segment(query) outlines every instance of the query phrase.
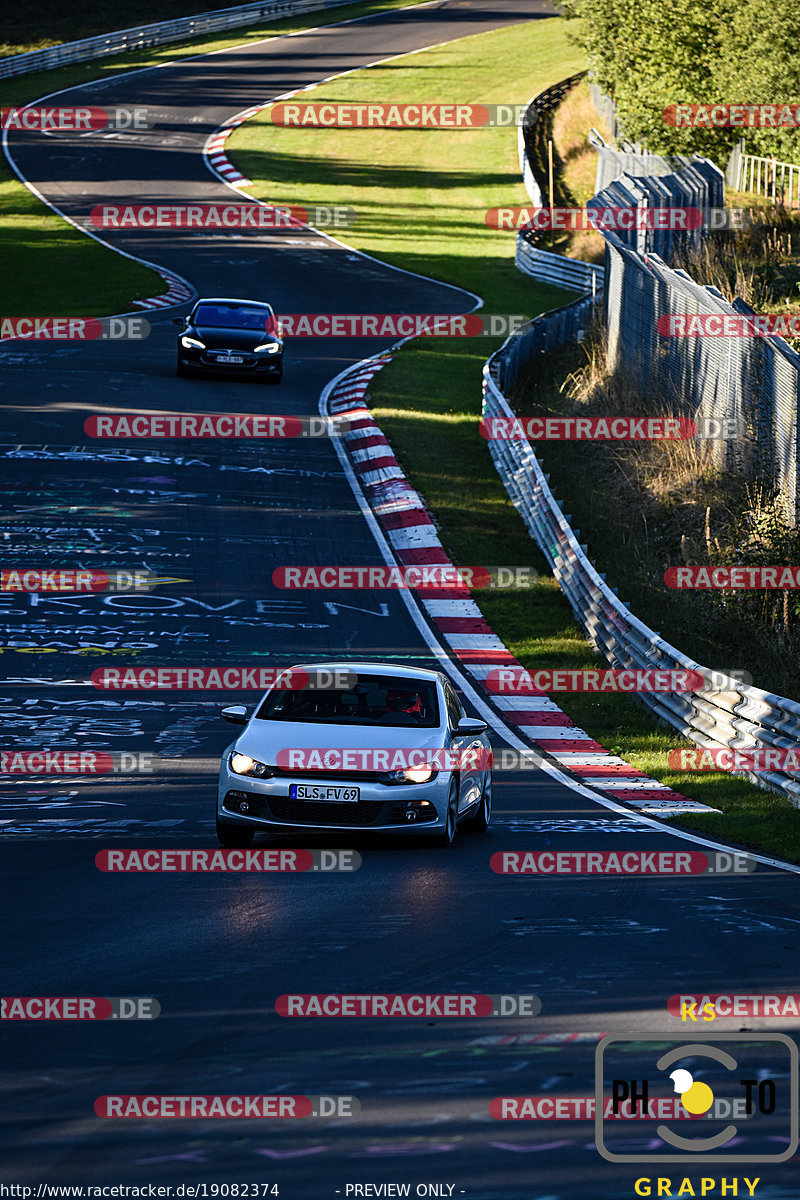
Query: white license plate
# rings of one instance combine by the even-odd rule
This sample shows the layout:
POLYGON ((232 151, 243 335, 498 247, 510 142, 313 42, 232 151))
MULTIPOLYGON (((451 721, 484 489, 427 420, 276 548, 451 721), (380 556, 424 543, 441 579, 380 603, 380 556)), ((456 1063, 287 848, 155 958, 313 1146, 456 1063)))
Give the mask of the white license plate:
POLYGON ((244 362, 244 358, 239 356, 227 355, 219 355, 215 358, 217 362, 235 364, 240 364, 244 362))
POLYGON ((360 788, 329 785, 306 785, 296 784, 289 787, 289 799, 304 800, 322 802, 359 802, 360 788))

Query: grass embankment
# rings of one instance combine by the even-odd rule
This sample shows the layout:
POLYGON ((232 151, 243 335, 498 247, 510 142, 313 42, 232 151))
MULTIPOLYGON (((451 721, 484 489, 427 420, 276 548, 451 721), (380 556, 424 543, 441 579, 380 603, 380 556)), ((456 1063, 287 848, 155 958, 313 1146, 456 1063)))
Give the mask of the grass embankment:
MULTIPOLYGON (((372 130, 315 131, 274 128, 265 115, 233 134, 229 150, 260 198, 276 202, 336 202, 353 206, 360 219, 345 235, 347 242, 394 264, 472 289, 484 297, 486 312, 536 312, 564 303, 566 295, 522 276, 513 268, 513 236, 485 229, 482 212, 496 204, 524 205, 527 198, 519 180, 515 133, 372 130)), ((416 342, 406 347, 371 384, 373 410, 411 481, 430 505, 444 545, 456 563, 533 565, 543 576, 532 591, 474 593, 492 627, 526 667, 588 667, 598 665, 554 580, 505 494, 479 431, 481 366, 493 345, 473 340, 416 342)), ((397 100, 488 100, 517 103, 583 66, 557 18, 471 38, 334 81, 304 96, 303 100, 364 101, 387 96, 397 100)), ((721 814, 676 818, 676 822, 800 862, 800 821, 789 803, 728 774, 684 774, 668 768, 668 750, 689 743, 658 727, 631 697, 563 696, 564 709, 601 744, 686 795, 723 810, 721 814)), ((555 385, 585 357, 577 346, 563 352, 574 358, 542 360, 555 385)), ((585 161, 578 166, 566 143, 561 152, 588 179, 585 161)), ((571 483, 591 510, 591 488, 575 488, 575 471, 571 483)))
MULTIPOLYGON (((0 165, 0 252, 5 268, 0 279, 0 308, 8 316, 69 316, 102 315, 131 310, 132 301, 162 294, 167 289, 159 274, 107 248, 70 225, 40 202, 17 178, 5 160, 0 165)), ((253 26, 84 63, 0 81, 0 105, 7 106, 24 104, 67 88, 129 71, 258 41, 407 5, 407 0, 371 1, 274 21, 263 21, 253 26)), ((10 32, 7 27, 5 53, 19 53, 59 41, 58 30, 70 40, 136 23, 159 20, 197 10, 202 5, 176 5, 126 17, 114 6, 101 5, 84 11, 78 22, 52 25, 52 38, 32 42, 32 28, 20 16, 10 32)), ((41 12, 36 9, 36 27, 44 26, 41 12)))

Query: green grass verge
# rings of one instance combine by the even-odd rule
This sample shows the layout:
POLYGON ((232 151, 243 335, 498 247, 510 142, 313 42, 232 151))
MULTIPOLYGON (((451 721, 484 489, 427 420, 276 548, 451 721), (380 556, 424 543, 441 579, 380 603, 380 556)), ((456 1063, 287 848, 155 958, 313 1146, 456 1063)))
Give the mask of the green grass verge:
MULTIPOLYGON (((417 130, 413 129, 293 129, 273 125, 268 110, 236 130, 226 145, 238 168, 254 183, 253 194, 277 203, 326 203, 332 198, 357 210, 356 224, 341 235, 349 243, 390 263, 467 288, 484 296, 486 312, 533 314, 572 298, 571 293, 532 282, 514 269, 514 234, 485 227, 485 210, 503 204, 524 204, 527 198, 519 173, 516 129, 417 130)), ((387 97, 408 102, 523 103, 543 85, 581 67, 581 55, 567 39, 564 23, 557 19, 533 20, 512 28, 475 36, 403 57, 333 81, 303 94, 303 102, 363 102, 387 97)))
POLYGON ((4 267, 0 282, 0 308, 6 316, 98 316, 131 310, 133 300, 161 295, 167 288, 158 273, 105 247, 72 226, 50 210, 19 182, 4 162, 0 168, 0 252, 4 267))
MULTIPOLYGON (((5 160, 0 165, 0 253, 5 267, 0 278, 0 309, 8 316, 97 316, 130 310, 133 301, 162 294, 167 289, 159 274, 111 250, 77 230, 45 206, 18 180, 5 160)), ((241 29, 147 50, 0 81, 0 104, 6 106, 27 103, 62 89, 128 71, 346 20, 351 18, 407 6, 408 0, 372 0, 241 29)), ((120 26, 114 9, 108 19, 110 25, 120 26)))
MULTIPOLYGON (((266 116, 247 123, 230 138, 229 152, 254 185, 254 195, 275 202, 331 202, 352 205, 359 218, 344 240, 391 263, 479 292, 488 311, 534 314, 565 302, 570 295, 526 278, 513 268, 513 236, 485 229, 482 213, 495 204, 524 204, 513 131, 308 131, 273 127, 266 116)), ((457 564, 533 566, 542 576, 534 590, 474 594, 492 627, 526 667, 588 667, 598 665, 561 592, 502 488, 479 430, 481 366, 493 347, 489 339, 460 341, 420 341, 407 346, 371 383, 372 409, 410 479, 431 508, 445 548, 457 564)), ((583 66, 561 20, 552 19, 470 38, 364 71, 304 94, 303 100, 366 101, 378 95, 398 100, 519 102, 583 66)), ((800 823, 789 802, 724 773, 687 774, 668 768, 668 750, 689 743, 656 726, 648 712, 629 696, 564 696, 565 711, 609 750, 689 797, 722 809, 721 813, 674 818, 674 823, 800 862, 800 823)))

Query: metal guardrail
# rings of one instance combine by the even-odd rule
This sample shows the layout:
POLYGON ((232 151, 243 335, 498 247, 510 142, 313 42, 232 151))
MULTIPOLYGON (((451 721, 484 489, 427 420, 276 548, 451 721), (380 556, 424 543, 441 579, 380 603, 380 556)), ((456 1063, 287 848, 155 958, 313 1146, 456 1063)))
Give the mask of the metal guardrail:
MULTIPOLYGON (((488 440, 490 454, 508 495, 548 563, 587 638, 610 665, 621 668, 687 669, 705 674, 710 686, 695 693, 640 693, 640 698, 655 716, 703 749, 790 749, 800 743, 800 703, 711 672, 668 643, 636 617, 595 568, 556 498, 528 439, 515 430, 513 438, 488 440)), ((587 297, 540 316, 513 332, 483 368, 482 419, 516 419, 504 394, 535 355, 571 340, 580 340, 595 310, 594 300, 587 297)), ((755 773, 739 772, 756 784, 780 792, 796 807, 800 807, 800 771, 773 771, 755 773)), ((641 257, 612 234, 606 235, 608 255, 640 263, 643 275, 670 271, 654 254, 641 257)), ((697 160, 688 161, 692 186, 705 182, 705 204, 717 203, 717 175, 697 170, 697 160)), ((714 289, 702 289, 681 272, 670 272, 694 292, 695 312, 706 293, 708 306, 729 307, 714 289)), ((605 311, 623 301, 621 277, 610 277, 605 311)))
MULTIPOLYGON (((496 468, 512 502, 549 565, 589 641, 612 667, 626 668, 688 669, 701 672, 712 681, 712 672, 680 652, 634 616, 592 564, 555 497, 531 445, 523 435, 507 440, 489 440, 488 446, 496 468)), ((654 715, 702 748, 752 749, 756 748, 789 749, 800 742, 800 703, 729 679, 723 689, 716 687, 693 693, 641 693, 640 698, 654 715)), ((515 416, 502 391, 538 343, 543 349, 576 334, 591 312, 591 301, 583 299, 584 311, 581 315, 576 304, 539 317, 511 335, 484 367, 482 419, 501 418, 513 421, 515 416)), ((780 792, 800 808, 800 772, 772 771, 746 774, 753 782, 780 792)))
MULTIPOLYGON (((542 117, 549 115, 569 91, 585 77, 585 71, 561 81, 542 92, 530 101, 518 129, 518 152, 523 181, 533 206, 539 208, 555 205, 561 200, 556 186, 556 196, 550 199, 546 165, 547 159, 546 140, 543 132, 542 117)), ((520 230, 516 237, 515 264, 518 269, 539 281, 594 295, 601 294, 604 285, 605 268, 544 250, 540 245, 549 234, 531 230, 520 230)))
POLYGON ((599 295, 603 290, 605 274, 605 266, 568 258, 562 255, 546 251, 533 244, 519 234, 516 241, 515 264, 517 268, 537 280, 583 292, 599 295))
POLYGON ((557 202, 557 198, 550 198, 547 174, 547 147, 543 117, 547 117, 558 105, 567 93, 585 77, 586 72, 579 72, 553 85, 536 96, 529 102, 518 129, 518 148, 523 176, 527 188, 528 180, 525 176, 524 160, 528 163, 531 179, 535 185, 535 190, 529 194, 534 205, 547 207, 557 202))
POLYGON ((62 66, 130 52, 223 30, 237 28, 265 18, 275 18, 342 5, 353 0, 261 0, 261 2, 210 11, 190 16, 135 27, 0 59, 0 79, 9 78, 62 66))

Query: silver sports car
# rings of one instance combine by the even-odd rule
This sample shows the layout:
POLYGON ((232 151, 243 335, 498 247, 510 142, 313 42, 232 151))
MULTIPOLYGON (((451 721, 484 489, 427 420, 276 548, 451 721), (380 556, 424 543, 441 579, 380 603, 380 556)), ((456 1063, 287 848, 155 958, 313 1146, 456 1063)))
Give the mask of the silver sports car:
POLYGON ((372 832, 432 835, 442 845, 451 845, 460 824, 482 832, 489 826, 492 800, 491 751, 484 721, 467 717, 453 685, 442 672, 376 663, 317 663, 294 666, 264 695, 249 718, 243 706, 228 707, 222 714, 228 722, 245 727, 222 756, 217 809, 217 837, 223 847, 246 847, 258 830, 303 829, 327 830, 362 829, 372 832))

